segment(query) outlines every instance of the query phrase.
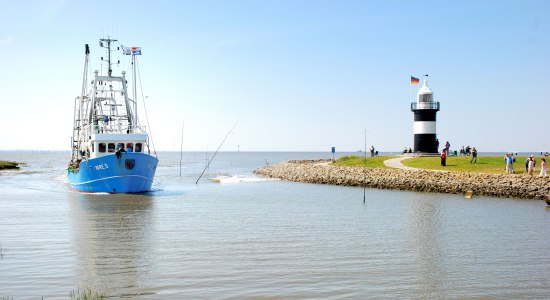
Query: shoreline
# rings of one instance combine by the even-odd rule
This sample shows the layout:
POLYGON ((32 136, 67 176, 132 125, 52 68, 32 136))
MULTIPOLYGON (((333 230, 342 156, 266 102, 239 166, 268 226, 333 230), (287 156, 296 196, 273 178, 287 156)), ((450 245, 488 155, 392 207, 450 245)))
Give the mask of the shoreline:
POLYGON ((392 168, 367 168, 334 166, 330 164, 332 160, 294 160, 266 166, 256 169, 255 173, 263 176, 297 182, 338 185, 351 186, 424 192, 433 192, 453 194, 461 194, 473 192, 474 195, 507 198, 546 200, 550 192, 550 177, 540 178, 535 175, 531 176, 511 174, 493 174, 458 172, 422 170, 407 170, 392 168))
POLYGON ((8 161, 0 160, 0 170, 14 170, 19 169, 19 165, 20 163, 12 161, 8 161))

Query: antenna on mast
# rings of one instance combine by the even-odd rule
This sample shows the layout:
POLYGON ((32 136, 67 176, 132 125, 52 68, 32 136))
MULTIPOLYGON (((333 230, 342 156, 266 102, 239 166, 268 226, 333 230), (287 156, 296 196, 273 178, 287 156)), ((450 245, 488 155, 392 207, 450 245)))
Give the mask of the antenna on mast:
MULTIPOLYGON (((111 43, 117 41, 116 39, 112 39, 109 37, 100 39, 100 47, 108 48, 107 49, 107 53, 108 71, 108 75, 110 78, 112 74, 111 61, 111 43), (106 42, 107 44, 108 45, 104 46, 103 42, 106 42)), ((100 59, 104 61, 103 57, 100 59)))

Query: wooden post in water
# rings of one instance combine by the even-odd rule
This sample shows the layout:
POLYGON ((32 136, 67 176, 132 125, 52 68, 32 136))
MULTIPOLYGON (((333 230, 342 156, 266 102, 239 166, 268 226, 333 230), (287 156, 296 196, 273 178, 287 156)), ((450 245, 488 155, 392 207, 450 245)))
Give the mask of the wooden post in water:
POLYGON ((364 170, 364 180, 363 184, 364 190, 363 188, 364 192, 363 202, 365 205, 366 201, 366 147, 367 149, 366 135, 367 131, 365 127, 364 138, 364 165, 365 163, 364 170))
POLYGON ((182 128, 181 140, 180 153, 180 170, 179 175, 181 178, 181 174, 182 158, 182 154, 183 140, 184 124, 184 123, 183 121, 182 128))

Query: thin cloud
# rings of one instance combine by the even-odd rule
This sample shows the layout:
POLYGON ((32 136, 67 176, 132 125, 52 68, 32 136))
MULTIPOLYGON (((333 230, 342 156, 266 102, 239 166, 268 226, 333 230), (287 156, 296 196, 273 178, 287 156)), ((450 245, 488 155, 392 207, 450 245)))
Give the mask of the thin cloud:
POLYGON ((216 42, 215 45, 218 48, 222 48, 237 45, 244 43, 245 41, 244 39, 236 38, 232 38, 234 39, 229 39, 221 40, 216 42))
POLYGON ((65 0, 47 0, 42 2, 41 13, 41 17, 43 22, 48 23, 53 22, 61 12, 64 9, 66 2, 65 0))
POLYGON ((8 45, 12 43, 14 39, 13 39, 12 35, 8 35, 4 37, 5 38, 0 39, 0 44, 8 45))

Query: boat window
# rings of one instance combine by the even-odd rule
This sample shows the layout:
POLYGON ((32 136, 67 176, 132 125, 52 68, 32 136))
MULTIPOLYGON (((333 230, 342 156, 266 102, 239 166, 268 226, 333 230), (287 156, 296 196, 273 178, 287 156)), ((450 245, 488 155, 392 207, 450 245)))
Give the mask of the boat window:
POLYGON ((111 153, 115 152, 115 144, 113 143, 108 143, 108 152, 111 153))
POLYGON ((104 143, 99 143, 98 146, 98 150, 101 154, 102 153, 106 152, 106 144, 104 143))
POLYGON ((134 145, 133 147, 133 143, 127 143, 126 146, 126 150, 127 152, 129 148, 130 151, 129 152, 133 151, 134 145))
POLYGON ((136 143, 135 146, 135 152, 142 152, 142 143, 136 143))
POLYGON ((117 148, 124 149, 124 143, 118 143, 117 146, 117 148))

